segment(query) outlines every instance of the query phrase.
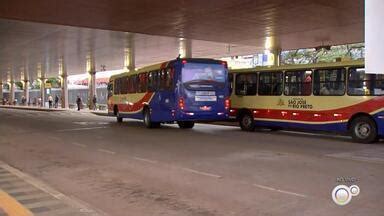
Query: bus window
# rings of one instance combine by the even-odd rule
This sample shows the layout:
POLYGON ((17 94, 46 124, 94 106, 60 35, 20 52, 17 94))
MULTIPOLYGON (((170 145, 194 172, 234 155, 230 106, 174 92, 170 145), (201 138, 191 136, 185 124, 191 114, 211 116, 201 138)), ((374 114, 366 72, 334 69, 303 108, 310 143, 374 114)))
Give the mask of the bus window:
POLYGON ((231 73, 228 74, 229 89, 229 94, 232 95, 233 88, 234 82, 233 84, 234 79, 234 75, 231 73))
POLYGON ((171 68, 167 68, 166 71, 166 75, 165 80, 166 78, 165 85, 165 89, 168 90, 172 90, 173 88, 173 82, 174 72, 171 68))
POLYGON ((113 82, 110 81, 108 84, 107 88, 108 94, 107 98, 110 98, 113 94, 114 93, 113 90, 113 82))
POLYGON ((158 90, 159 86, 159 72, 157 71, 151 71, 149 74, 148 84, 148 88, 151 92, 156 91, 158 90))
POLYGON ((323 69, 315 70, 314 75, 314 87, 313 94, 318 96, 319 95, 340 96, 344 95, 345 93, 345 70, 344 68, 340 68, 338 69, 323 69))
POLYGON ((128 82, 128 93, 136 93, 137 87, 137 75, 131 75, 130 77, 129 75, 128 82))
POLYGON ((307 96, 311 95, 312 91, 312 73, 311 69, 306 71, 289 71, 285 72, 285 85, 284 94, 288 96, 307 96))
POLYGON ((146 92, 147 90, 147 73, 142 73, 138 75, 138 92, 141 93, 146 92))
POLYGON ((257 87, 257 74, 255 73, 251 73, 247 74, 238 74, 236 77, 236 95, 256 95, 257 87))
POLYGON ((351 68, 349 69, 348 78, 348 95, 355 96, 365 96, 376 95, 374 96, 384 95, 384 75, 380 74, 366 74, 364 68, 351 68))
POLYGON ((281 95, 282 93, 283 73, 281 72, 260 72, 259 77, 259 85, 258 94, 261 95, 267 96, 268 95, 281 95))
POLYGON ((116 95, 120 94, 120 87, 121 89, 120 85, 121 81, 120 83, 120 78, 116 78, 114 82, 115 82, 114 85, 114 94, 116 95))
POLYGON ((128 77, 123 77, 118 79, 121 81, 119 81, 120 83, 120 91, 119 89, 120 94, 127 94, 128 92, 128 77))

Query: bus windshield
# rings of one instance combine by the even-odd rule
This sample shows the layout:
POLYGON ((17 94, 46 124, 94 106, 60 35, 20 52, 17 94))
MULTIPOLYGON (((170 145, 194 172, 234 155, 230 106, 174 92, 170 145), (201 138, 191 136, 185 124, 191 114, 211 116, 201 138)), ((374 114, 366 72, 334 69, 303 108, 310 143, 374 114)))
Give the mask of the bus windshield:
POLYGON ((192 88, 224 88, 227 75, 227 72, 225 66, 221 64, 217 64, 195 63, 185 63, 183 67, 182 72, 181 80, 187 87, 192 88))

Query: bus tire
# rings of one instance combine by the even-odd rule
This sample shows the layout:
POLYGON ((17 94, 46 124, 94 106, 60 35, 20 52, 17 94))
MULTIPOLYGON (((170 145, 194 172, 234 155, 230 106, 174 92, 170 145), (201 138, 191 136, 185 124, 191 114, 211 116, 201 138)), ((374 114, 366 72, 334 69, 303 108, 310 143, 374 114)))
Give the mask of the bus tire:
POLYGON ((160 123, 158 122, 152 122, 151 119, 150 112, 149 108, 145 108, 144 113, 143 119, 144 125, 148 128, 156 128, 160 127, 160 123))
POLYGON ((184 129, 190 129, 194 127, 194 122, 192 121, 178 121, 179 128, 184 129))
POLYGON ((244 113, 240 116, 239 121, 239 123, 242 130, 245 131, 249 131, 251 132, 255 130, 255 126, 253 116, 249 113, 244 113))
POLYGON ((376 124, 375 123, 370 117, 366 116, 361 116, 352 120, 350 128, 350 132, 352 137, 354 141, 361 143, 371 143, 377 140, 378 137, 376 124))

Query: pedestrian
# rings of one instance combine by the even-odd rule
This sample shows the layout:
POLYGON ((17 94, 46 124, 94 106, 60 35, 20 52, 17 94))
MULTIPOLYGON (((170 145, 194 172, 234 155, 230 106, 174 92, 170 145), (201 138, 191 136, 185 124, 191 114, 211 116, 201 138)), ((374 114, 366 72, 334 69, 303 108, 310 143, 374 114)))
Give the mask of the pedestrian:
POLYGON ((22 96, 21 102, 23 106, 24 105, 25 107, 26 103, 26 99, 25 96, 22 96))
POLYGON ((93 104, 93 110, 96 110, 96 106, 97 100, 96 95, 94 95, 92 100, 93 104))
POLYGON ((80 111, 82 103, 82 101, 80 97, 81 96, 77 96, 76 102, 77 104, 78 111, 80 111))
POLYGON ((59 98, 57 94, 55 97, 55 108, 59 108, 58 107, 59 98))
POLYGON ((38 105, 39 107, 42 106, 40 107, 44 106, 42 104, 42 98, 40 96, 38 99, 38 105))
POLYGON ((53 99, 51 95, 49 95, 48 100, 49 104, 49 108, 52 108, 53 103, 53 99))

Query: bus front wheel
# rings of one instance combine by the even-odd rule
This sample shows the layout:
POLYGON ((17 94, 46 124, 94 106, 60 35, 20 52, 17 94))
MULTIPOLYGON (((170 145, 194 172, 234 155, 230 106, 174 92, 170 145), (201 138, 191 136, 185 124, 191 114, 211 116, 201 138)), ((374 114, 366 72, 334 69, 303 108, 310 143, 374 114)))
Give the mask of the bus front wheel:
POLYGON ((144 116, 143 121, 146 127, 149 128, 156 128, 160 127, 160 123, 158 122, 152 122, 150 114, 150 112, 149 108, 146 108, 144 111, 144 116))
POLYGON ((194 127, 194 122, 192 121, 179 121, 177 122, 180 128, 183 129, 190 129, 194 127))
POLYGON ((253 117, 252 115, 248 113, 245 113, 241 115, 239 121, 241 129, 245 131, 253 131, 255 130, 255 126, 253 117))
POLYGON ((377 128, 375 122, 370 118, 366 116, 362 116, 355 118, 351 123, 350 132, 354 141, 364 143, 371 143, 377 140, 378 135, 377 132, 377 128))

